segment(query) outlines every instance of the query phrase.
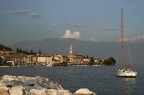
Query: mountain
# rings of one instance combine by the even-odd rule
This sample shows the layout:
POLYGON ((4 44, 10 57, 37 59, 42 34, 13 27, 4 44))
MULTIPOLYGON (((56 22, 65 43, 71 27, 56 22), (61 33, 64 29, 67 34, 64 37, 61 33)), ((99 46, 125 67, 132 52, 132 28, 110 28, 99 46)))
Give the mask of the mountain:
MULTIPOLYGON (((68 53, 69 47, 72 42, 73 46, 73 49, 75 54, 80 54, 91 57, 98 57, 107 58, 112 57, 117 58, 118 56, 118 51, 120 51, 118 47, 121 45, 116 42, 99 42, 87 41, 76 39, 71 39, 73 38, 68 39, 62 38, 49 38, 44 40, 38 41, 39 40, 30 41, 20 42, 16 44, 10 46, 14 51, 16 48, 20 48, 24 50, 28 50, 28 51, 32 50, 36 52, 38 52, 40 49, 42 53, 51 54, 49 55, 58 54, 67 55, 68 53)), ((132 51, 131 56, 132 54, 132 59, 139 61, 142 61, 138 59, 142 59, 144 61, 142 57, 144 56, 144 53, 140 52, 142 51, 144 47, 144 43, 131 43, 129 44, 130 48, 130 51, 132 51)))
POLYGON ((35 51, 38 51, 40 49, 43 53, 54 54, 61 54, 66 55, 68 54, 68 50, 71 43, 73 44, 74 53, 79 54, 93 56, 97 56, 101 57, 105 55, 102 55, 105 53, 109 55, 108 51, 111 51, 112 46, 114 49, 114 45, 117 43, 112 43, 108 42, 110 43, 102 42, 104 43, 97 42, 87 41, 75 39, 69 38, 71 39, 59 38, 48 38, 50 39, 46 39, 41 41, 30 41, 20 42, 16 44, 10 46, 11 48, 15 50, 16 48, 20 48, 24 50, 28 50, 30 51, 31 49, 35 51))

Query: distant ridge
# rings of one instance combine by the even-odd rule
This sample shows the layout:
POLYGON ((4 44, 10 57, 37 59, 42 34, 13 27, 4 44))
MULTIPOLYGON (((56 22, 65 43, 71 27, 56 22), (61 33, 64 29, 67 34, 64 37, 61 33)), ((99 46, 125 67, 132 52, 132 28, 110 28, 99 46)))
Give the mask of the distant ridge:
MULTIPOLYGON (((91 56, 96 57, 101 57, 105 58, 112 57, 116 58, 117 56, 118 47, 121 46, 116 42, 100 42, 86 41, 77 39, 69 38, 70 39, 62 38, 47 38, 49 39, 40 40, 42 41, 37 40, 29 41, 20 42, 16 44, 10 46, 14 51, 17 48, 21 48, 21 49, 30 51, 31 49, 35 51, 36 52, 40 51, 38 50, 40 49, 42 53, 51 54, 49 55, 58 54, 66 55, 68 54, 68 50, 71 42, 72 44, 73 42, 74 52, 76 54, 81 54, 87 56, 87 55, 91 57, 91 56)), ((143 55, 144 57, 144 53, 141 52, 141 49, 142 51, 144 47, 144 43, 130 43, 130 48, 133 56, 137 56, 141 58, 142 58, 143 55)))

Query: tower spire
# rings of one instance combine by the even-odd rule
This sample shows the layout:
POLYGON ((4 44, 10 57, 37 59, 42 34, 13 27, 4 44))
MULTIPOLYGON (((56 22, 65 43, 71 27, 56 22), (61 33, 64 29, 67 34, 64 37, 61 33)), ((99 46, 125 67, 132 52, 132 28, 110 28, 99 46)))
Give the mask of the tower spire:
POLYGON ((69 50, 69 54, 73 54, 73 46, 71 42, 69 50))

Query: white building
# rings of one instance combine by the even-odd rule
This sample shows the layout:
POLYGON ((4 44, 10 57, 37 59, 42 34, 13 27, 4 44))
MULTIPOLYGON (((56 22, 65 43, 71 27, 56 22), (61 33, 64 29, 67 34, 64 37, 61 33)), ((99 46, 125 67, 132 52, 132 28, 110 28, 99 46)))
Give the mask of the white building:
POLYGON ((37 56, 32 56, 32 63, 35 63, 39 65, 47 65, 52 64, 52 56, 44 55, 35 55, 37 56))

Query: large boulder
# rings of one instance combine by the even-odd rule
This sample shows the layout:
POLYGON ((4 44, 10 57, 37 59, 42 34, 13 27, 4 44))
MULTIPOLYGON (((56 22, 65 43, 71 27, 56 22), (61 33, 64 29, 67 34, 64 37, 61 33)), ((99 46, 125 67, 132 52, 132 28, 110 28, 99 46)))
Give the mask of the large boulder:
POLYGON ((49 95, 58 95, 57 92, 57 90, 53 89, 48 89, 46 93, 49 95))
POLYGON ((25 79, 23 81, 24 85, 33 86, 36 84, 37 84, 37 79, 34 77, 25 77, 25 79))
POLYGON ((11 88, 10 89, 9 91, 10 95, 24 95, 24 87, 22 86, 15 86, 11 88))
POLYGON ((6 87, 0 87, 0 95, 9 95, 8 90, 8 88, 6 87))
POLYGON ((49 95, 74 95, 68 90, 60 90, 52 89, 48 89, 46 93, 49 95))
POLYGON ((82 88, 78 90, 72 95, 97 95, 95 93, 86 88, 82 88))
POLYGON ((72 95, 72 93, 68 90, 58 90, 57 93, 58 91, 58 95, 72 95))
POLYGON ((4 75, 2 78, 2 80, 6 80, 9 81, 13 80, 17 80, 17 77, 16 76, 4 75))
POLYGON ((27 94, 30 95, 47 95, 46 92, 46 90, 45 89, 39 90, 35 89, 31 89, 29 93, 27 94))
POLYGON ((48 86, 50 80, 44 77, 41 77, 37 76, 37 84, 45 88, 49 88, 49 84, 48 86))

